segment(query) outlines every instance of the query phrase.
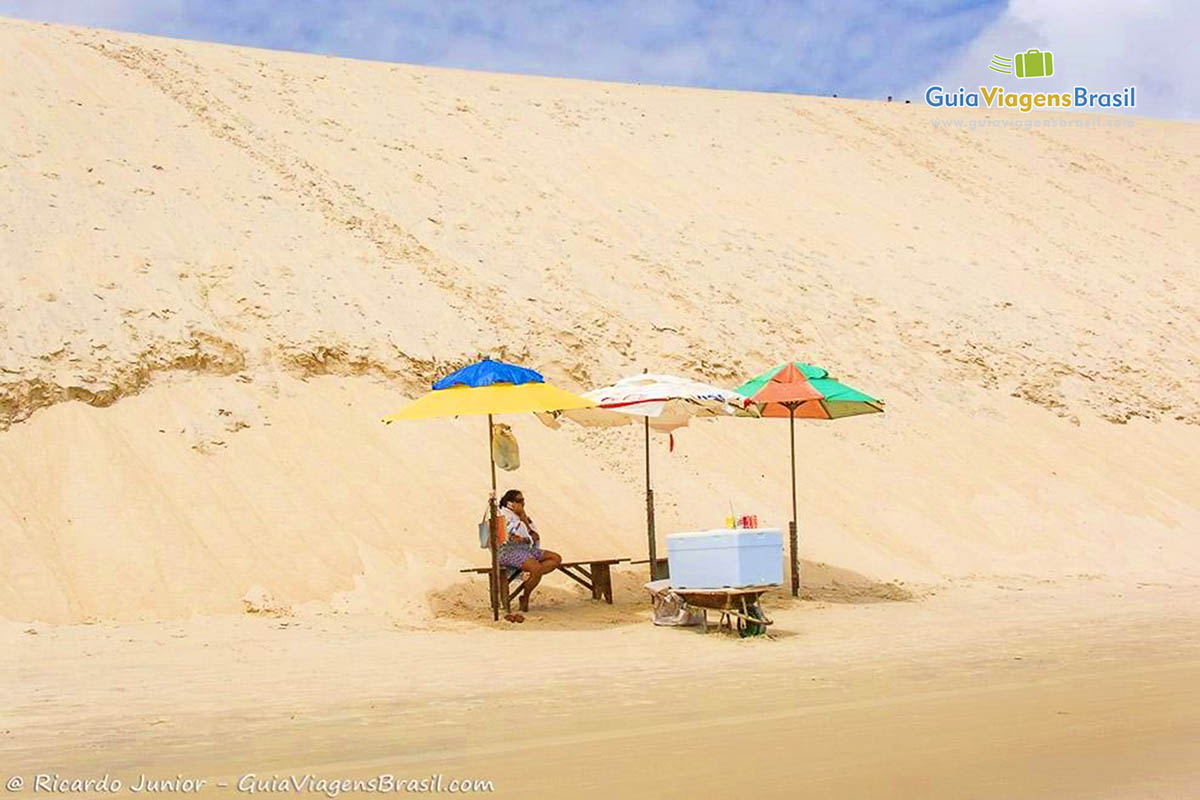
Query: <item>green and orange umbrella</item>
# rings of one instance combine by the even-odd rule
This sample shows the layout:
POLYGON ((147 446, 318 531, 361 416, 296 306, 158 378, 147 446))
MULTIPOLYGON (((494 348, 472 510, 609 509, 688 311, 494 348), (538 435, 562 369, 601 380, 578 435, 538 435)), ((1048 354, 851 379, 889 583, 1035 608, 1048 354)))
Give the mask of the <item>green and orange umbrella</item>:
POLYGON ((735 388, 736 392, 749 398, 757 404, 762 417, 785 417, 789 419, 791 444, 792 519, 789 525, 789 534, 792 594, 797 597, 800 583, 799 572, 797 520, 795 440, 794 423, 796 418, 830 420, 859 415, 883 412, 883 402, 830 378, 826 369, 801 362, 789 362, 777 366, 749 380, 735 388))

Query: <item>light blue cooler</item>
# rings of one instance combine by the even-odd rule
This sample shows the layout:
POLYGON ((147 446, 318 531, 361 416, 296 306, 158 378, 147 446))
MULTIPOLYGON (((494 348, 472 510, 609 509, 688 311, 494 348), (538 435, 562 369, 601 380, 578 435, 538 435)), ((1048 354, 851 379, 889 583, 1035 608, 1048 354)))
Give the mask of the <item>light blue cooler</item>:
POLYGON ((783 533, 776 529, 716 529, 711 531, 671 534, 666 537, 671 585, 676 588, 732 588, 783 583, 783 533))

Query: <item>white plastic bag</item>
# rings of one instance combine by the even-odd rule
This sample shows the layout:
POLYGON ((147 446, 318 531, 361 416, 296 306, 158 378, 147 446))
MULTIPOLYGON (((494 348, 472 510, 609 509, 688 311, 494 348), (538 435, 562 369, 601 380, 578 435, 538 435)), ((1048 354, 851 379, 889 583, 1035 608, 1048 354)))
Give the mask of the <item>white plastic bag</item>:
MULTIPOLYGON (((479 545, 481 549, 489 549, 490 545, 488 533, 491 511, 490 502, 489 506, 485 508, 483 516, 478 526, 479 545)), ((503 514, 498 513, 495 519, 495 538, 497 547, 502 546, 507 539, 503 514)))
POLYGON ((496 466, 505 471, 513 471, 519 468, 520 464, 519 447, 516 439, 511 430, 510 426, 506 424, 494 424, 492 432, 492 453, 496 466))
POLYGON ((704 611, 689 606, 683 598, 672 590, 669 578, 645 583, 644 588, 650 593, 654 610, 654 624, 661 626, 687 626, 702 625, 704 611))

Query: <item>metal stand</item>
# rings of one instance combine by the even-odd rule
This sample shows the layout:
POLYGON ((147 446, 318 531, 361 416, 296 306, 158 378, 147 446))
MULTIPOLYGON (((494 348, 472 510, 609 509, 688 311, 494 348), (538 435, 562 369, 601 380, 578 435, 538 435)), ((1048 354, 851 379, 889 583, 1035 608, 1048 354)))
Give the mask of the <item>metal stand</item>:
POLYGON ((657 559, 654 504, 654 495, 651 487, 649 417, 644 417, 645 455, 647 529, 650 579, 655 581, 661 577, 657 559))
POLYGON ((800 569, 798 551, 797 503, 796 494, 795 439, 794 428, 796 403, 786 403, 789 413, 789 430, 791 445, 791 481, 793 514, 789 526, 790 563, 791 567, 791 588, 793 597, 798 597, 800 582, 800 569))
POLYGON ((491 472, 491 491, 489 499, 489 546, 491 557, 491 577, 490 582, 491 604, 494 622, 499 620, 499 610, 502 605, 506 615, 511 611, 511 598, 507 590, 507 581, 501 581, 500 567, 498 562, 497 525, 498 513, 496 493, 497 489, 495 460, 492 448, 493 416, 488 414, 488 447, 491 472))
POLYGON ((798 536, 796 523, 794 520, 789 522, 790 571, 791 579, 791 589, 793 597, 797 597, 800 585, 800 580, 798 550, 798 536))

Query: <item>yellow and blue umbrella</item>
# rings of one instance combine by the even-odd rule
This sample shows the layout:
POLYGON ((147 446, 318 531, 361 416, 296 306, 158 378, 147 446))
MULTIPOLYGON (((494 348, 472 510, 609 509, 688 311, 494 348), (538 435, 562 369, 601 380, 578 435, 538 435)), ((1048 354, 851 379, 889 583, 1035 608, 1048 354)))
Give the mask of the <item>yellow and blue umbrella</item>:
MULTIPOLYGON (((545 383, 543 376, 534 370, 491 359, 484 359, 459 369, 433 383, 431 392, 415 400, 398 412, 382 418, 384 422, 470 415, 487 415, 492 490, 489 501, 489 530, 494 531, 497 517, 495 460, 491 453, 493 414, 566 410, 592 407, 596 402, 545 383)), ((492 561, 492 607, 494 619, 498 619, 501 599, 506 612, 510 609, 506 582, 501 582, 497 556, 495 536, 489 537, 492 561)))
POLYGON ((414 401, 400 411, 383 418, 384 422, 464 415, 482 415, 575 409, 595 406, 595 402, 545 383, 542 375, 534 370, 486 359, 465 367, 433 383, 431 392, 414 401))

